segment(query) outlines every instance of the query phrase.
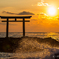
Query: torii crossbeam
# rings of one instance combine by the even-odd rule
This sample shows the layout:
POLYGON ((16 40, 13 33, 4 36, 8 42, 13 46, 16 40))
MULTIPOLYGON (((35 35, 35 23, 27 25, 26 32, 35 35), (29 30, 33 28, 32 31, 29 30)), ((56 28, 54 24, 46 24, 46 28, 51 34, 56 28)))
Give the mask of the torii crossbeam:
POLYGON ((26 18, 31 18, 33 16, 12 16, 14 17, 10 16, 0 16, 2 20, 3 19, 7 19, 6 21, 4 20, 1 22, 7 22, 6 27, 6 38, 8 38, 8 30, 9 26, 8 28, 9 22, 23 22, 23 37, 25 37, 25 22, 31 22, 29 20, 25 20, 25 18, 28 19, 26 18), (16 20, 7 20, 9 19, 13 19, 12 18, 16 20), (18 19, 24 19, 21 21, 22 20, 17 20, 18 19))

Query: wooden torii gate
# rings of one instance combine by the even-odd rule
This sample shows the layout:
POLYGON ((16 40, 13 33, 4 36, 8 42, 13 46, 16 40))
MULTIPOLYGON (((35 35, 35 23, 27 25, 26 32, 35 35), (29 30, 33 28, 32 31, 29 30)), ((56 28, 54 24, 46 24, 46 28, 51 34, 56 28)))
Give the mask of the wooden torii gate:
POLYGON ((6 38, 8 38, 8 30, 9 26, 8 28, 9 22, 23 22, 23 37, 25 37, 25 22, 31 22, 29 20, 25 20, 25 18, 28 19, 26 18, 31 18, 33 16, 12 16, 14 17, 10 16, 0 16, 2 20, 3 19, 7 19, 6 21, 4 20, 1 22, 7 22, 6 27, 6 38), (12 19, 12 18, 16 20, 8 20, 8 19, 12 19), (19 18, 24 20, 17 20, 17 18, 19 19, 19 18))

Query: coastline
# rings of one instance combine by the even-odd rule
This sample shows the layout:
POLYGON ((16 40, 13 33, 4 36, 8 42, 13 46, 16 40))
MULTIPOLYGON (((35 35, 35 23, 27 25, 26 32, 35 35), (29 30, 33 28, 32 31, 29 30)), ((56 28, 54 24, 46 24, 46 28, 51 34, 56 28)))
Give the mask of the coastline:
MULTIPOLYGON (((7 39, 5 38, 0 38, 0 52, 6 52, 11 53, 15 52, 18 47, 21 48, 20 44, 22 41, 27 39, 27 40, 31 41, 32 39, 32 41, 36 40, 37 42, 41 44, 44 43, 52 47, 59 47, 59 42, 55 40, 50 37, 46 38, 42 39, 44 38, 31 37, 26 37, 14 38, 11 37, 7 39)), ((34 51, 38 50, 36 49, 35 47, 34 51)), ((30 52, 32 51, 28 50, 26 50, 30 52)), ((26 49, 28 49, 27 47, 26 49)), ((26 42, 26 41, 25 40, 25 42, 26 42)), ((23 45, 22 44, 22 46, 23 46, 23 45)), ((24 53, 24 50, 23 51, 24 53)), ((41 51, 41 50, 40 49, 40 51, 41 51)))

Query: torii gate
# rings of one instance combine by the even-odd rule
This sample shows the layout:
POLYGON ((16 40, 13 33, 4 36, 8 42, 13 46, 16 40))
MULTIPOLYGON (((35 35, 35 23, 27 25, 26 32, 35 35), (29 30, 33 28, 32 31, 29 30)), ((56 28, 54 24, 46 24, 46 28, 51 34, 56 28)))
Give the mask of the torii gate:
POLYGON ((8 28, 9 22, 23 22, 23 37, 25 37, 25 22, 31 22, 29 20, 25 20, 25 18, 31 18, 33 16, 12 16, 14 17, 10 16, 0 16, 2 20, 3 19, 7 19, 6 21, 4 20, 1 22, 7 22, 6 27, 6 38, 8 38, 8 30, 9 26, 8 28), (12 18, 16 20, 8 20, 8 19, 12 19, 12 18), (19 19, 19 18, 24 20, 17 20, 17 18, 19 19))

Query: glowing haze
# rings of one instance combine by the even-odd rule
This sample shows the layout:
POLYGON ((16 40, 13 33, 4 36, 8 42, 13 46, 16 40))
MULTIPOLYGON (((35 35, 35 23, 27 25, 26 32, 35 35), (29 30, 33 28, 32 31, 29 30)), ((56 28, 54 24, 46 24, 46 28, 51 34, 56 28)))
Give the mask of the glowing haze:
MULTIPOLYGON (((29 18, 30 22, 24 24, 26 24, 26 32, 59 32, 59 2, 58 4, 59 0, 55 1, 57 0, 1 0, 0 3, 0 16, 26 16, 24 15, 28 16, 31 15, 32 17, 30 20, 29 18)), ((9 32, 22 32, 22 23, 20 22, 18 23, 9 23, 9 32)), ((2 23, 1 21, 3 20, 0 18, 0 25, 1 29, 0 27, 0 32, 5 32, 6 30, 6 23, 2 23)), ((17 20, 19 20, 18 18, 17 20)))

